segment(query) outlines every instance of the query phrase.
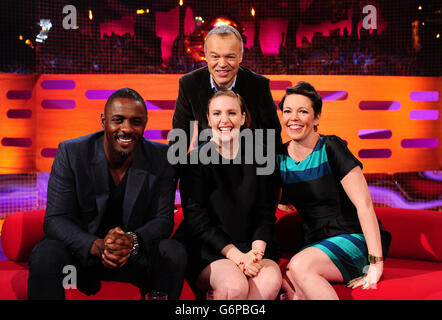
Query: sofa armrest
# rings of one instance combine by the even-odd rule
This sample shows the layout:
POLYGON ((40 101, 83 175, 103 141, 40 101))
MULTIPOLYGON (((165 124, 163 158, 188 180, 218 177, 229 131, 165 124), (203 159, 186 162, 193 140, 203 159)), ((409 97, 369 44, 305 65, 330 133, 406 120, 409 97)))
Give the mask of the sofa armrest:
POLYGON ((17 262, 24 262, 28 261, 30 253, 34 247, 40 240, 43 235, 43 223, 45 212, 45 210, 35 210, 37 211, 19 212, 8 215, 4 222, 2 229, 1 241, 3 250, 8 259, 17 262))
POLYGON ((410 259, 442 262, 442 239, 441 235, 442 225, 442 214, 439 212, 423 210, 375 207, 375 211, 384 228, 391 233, 392 239, 388 255, 389 257, 405 259, 410 259))

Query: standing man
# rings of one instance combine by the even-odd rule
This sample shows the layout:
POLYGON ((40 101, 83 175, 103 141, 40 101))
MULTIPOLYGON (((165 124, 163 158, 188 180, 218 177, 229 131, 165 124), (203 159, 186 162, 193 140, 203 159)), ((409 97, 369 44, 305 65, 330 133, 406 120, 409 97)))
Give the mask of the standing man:
POLYGON ((168 294, 169 299, 178 299, 183 285, 187 257, 183 246, 174 240, 169 240, 173 225, 175 187, 174 170, 167 160, 167 146, 144 139, 143 135, 147 121, 147 111, 144 100, 135 90, 123 88, 110 95, 101 118, 103 131, 60 143, 52 168, 48 186, 47 207, 44 222, 45 236, 33 250, 30 259, 30 272, 28 282, 28 299, 65 299, 63 268, 68 265, 75 266, 77 271, 78 289, 87 294, 94 294, 100 290, 100 280, 129 282, 139 287, 142 294, 149 290, 162 291, 168 294))
POLYGON ((240 67, 243 57, 243 41, 239 32, 231 26, 224 25, 212 29, 207 35, 204 46, 207 66, 189 73, 180 78, 178 96, 173 117, 173 129, 183 129, 187 137, 187 146, 190 147, 191 135, 191 121, 198 121, 198 132, 208 128, 207 113, 207 103, 215 91, 228 89, 232 90, 244 98, 251 115, 252 129, 275 129, 275 146, 277 150, 282 143, 281 138, 281 128, 276 109, 270 90, 270 80, 244 67, 240 67))

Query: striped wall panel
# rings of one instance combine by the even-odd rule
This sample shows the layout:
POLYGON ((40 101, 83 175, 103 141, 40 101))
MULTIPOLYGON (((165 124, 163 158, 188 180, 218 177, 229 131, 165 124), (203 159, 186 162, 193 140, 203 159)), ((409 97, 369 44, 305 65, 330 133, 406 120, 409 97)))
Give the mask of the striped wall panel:
MULTIPOLYGON (((109 95, 120 87, 129 87, 138 91, 145 99, 149 115, 145 138, 167 143, 167 133, 171 129, 174 106, 178 90, 179 75, 119 75, 115 77, 107 75, 22 75, 0 74, 0 173, 30 172, 34 171, 49 172, 59 142, 100 130, 100 114, 109 95)), ((319 76, 270 75, 272 95, 277 104, 282 98, 286 87, 291 86, 302 80, 312 83, 319 92, 324 101, 319 130, 322 134, 337 134, 347 142, 350 150, 364 162, 364 173, 436 170, 441 168, 440 140, 441 136, 439 111, 440 107, 440 78, 427 77, 319 76)), ((283 133, 283 139, 287 141, 287 136, 283 133)))

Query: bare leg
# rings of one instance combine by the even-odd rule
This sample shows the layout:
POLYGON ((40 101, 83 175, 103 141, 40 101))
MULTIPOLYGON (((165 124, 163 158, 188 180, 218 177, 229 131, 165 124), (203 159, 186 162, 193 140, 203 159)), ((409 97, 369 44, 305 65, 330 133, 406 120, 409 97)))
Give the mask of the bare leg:
POLYGON ((329 257, 320 249, 313 247, 309 247, 294 256, 289 263, 287 273, 287 278, 291 281, 294 286, 299 288, 304 295, 306 299, 313 300, 337 300, 339 299, 335 291, 329 282, 330 281, 343 282, 343 277, 339 270, 329 257))
POLYGON ((203 270, 198 277, 197 281, 197 285, 201 290, 206 291, 212 289, 213 291, 215 300, 246 300, 249 292, 249 286, 247 278, 234 262, 227 259, 220 259, 212 263, 203 270))
POLYGON ((287 295, 287 299, 290 300, 306 300, 306 299, 303 293, 293 280, 288 277, 288 273, 287 273, 283 276, 282 285, 282 286, 287 295))
POLYGON ((262 259, 263 266, 257 276, 249 279, 248 281, 249 285, 249 289, 248 300, 274 300, 278 294, 281 287, 282 278, 279 266, 273 261, 269 259, 262 259))

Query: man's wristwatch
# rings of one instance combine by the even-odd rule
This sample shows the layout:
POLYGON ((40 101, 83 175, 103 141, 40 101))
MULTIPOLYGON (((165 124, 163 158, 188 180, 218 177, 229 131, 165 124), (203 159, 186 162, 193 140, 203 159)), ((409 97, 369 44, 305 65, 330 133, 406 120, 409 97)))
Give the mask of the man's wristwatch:
POLYGON ((377 257, 370 254, 368 254, 368 262, 371 264, 375 264, 375 263, 384 261, 383 257, 377 257))
POLYGON ((133 232, 127 232, 127 234, 131 235, 133 239, 133 245, 131 249, 131 256, 137 255, 139 250, 140 245, 138 240, 138 236, 133 232))

